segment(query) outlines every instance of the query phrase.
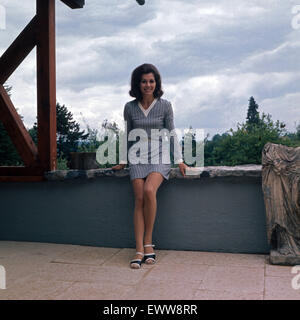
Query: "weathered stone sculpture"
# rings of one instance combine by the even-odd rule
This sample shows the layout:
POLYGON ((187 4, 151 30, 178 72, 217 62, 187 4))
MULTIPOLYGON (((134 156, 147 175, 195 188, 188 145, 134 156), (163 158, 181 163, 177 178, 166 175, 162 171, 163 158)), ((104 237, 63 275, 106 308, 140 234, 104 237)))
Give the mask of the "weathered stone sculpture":
POLYGON ((293 265, 300 264, 300 147, 294 148, 271 143, 267 143, 264 147, 262 154, 262 185, 266 210, 267 230, 268 241, 271 247, 270 258, 270 263, 282 265, 293 265))

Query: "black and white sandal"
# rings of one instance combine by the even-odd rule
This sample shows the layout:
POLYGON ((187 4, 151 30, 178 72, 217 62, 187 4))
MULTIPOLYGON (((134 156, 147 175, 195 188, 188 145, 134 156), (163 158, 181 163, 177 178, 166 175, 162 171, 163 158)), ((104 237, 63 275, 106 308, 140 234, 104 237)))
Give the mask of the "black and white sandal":
MULTIPOLYGON (((147 253, 149 254, 144 254, 144 258, 143 262, 147 264, 153 264, 157 261, 155 260, 156 258, 156 254, 154 253, 147 253)), ((153 244, 146 244, 148 245, 144 245, 144 247, 155 247, 155 245, 153 244)))
POLYGON ((136 252, 136 255, 138 255, 138 254, 142 256, 142 258, 140 259, 134 259, 130 261, 130 267, 133 269, 137 269, 141 268, 141 264, 143 260, 144 256, 144 253, 140 252, 136 252))

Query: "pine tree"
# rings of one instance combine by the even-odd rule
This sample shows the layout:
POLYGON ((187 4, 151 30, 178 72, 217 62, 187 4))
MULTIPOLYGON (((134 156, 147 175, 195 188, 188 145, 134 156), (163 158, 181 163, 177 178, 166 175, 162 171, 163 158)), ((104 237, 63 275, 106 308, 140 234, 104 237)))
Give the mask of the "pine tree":
MULTIPOLYGON (((73 114, 69 111, 65 105, 61 105, 57 102, 56 107, 57 131, 57 158, 64 158, 68 161, 72 160, 71 159, 70 152, 76 152, 81 141, 87 139, 89 133, 85 134, 84 130, 80 132, 80 126, 73 118, 73 114)), ((29 131, 30 134, 33 140, 37 143, 37 123, 35 122, 33 126, 29 131)))
POLYGON ((249 103, 247 115, 247 121, 246 123, 250 125, 259 124, 259 118, 258 105, 255 101, 254 97, 252 95, 249 100, 249 103))
POLYGON ((76 152, 80 141, 87 139, 89 134, 85 134, 84 130, 80 132, 80 125, 74 120, 72 114, 65 105, 60 105, 58 102, 56 106, 57 120, 57 153, 58 157, 64 156, 68 161, 71 159, 70 152, 76 152))

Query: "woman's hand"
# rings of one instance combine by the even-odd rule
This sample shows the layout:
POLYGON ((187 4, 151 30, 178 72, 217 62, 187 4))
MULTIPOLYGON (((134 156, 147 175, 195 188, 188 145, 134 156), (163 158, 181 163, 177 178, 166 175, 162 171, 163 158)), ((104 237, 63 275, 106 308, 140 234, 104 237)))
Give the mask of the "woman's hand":
POLYGON ((126 164, 119 164, 117 165, 112 167, 111 169, 114 170, 121 170, 125 168, 126 164))
POLYGON ((186 176, 186 169, 189 168, 184 162, 182 162, 178 164, 179 168, 180 171, 183 176, 186 176))

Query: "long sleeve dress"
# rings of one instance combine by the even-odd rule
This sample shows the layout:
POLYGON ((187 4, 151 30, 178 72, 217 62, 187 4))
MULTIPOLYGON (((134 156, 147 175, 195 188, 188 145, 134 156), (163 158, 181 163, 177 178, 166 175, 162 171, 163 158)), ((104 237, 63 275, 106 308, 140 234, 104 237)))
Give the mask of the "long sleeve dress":
POLYGON ((165 99, 157 98, 153 102, 148 109, 144 109, 136 99, 126 103, 124 109, 124 117, 127 133, 127 159, 121 159, 120 163, 129 163, 129 171, 131 180, 138 178, 145 178, 151 172, 160 172, 165 179, 168 180, 171 168, 170 155, 170 150, 174 158, 174 163, 178 163, 182 162, 182 155, 181 150, 175 130, 173 116, 173 111, 171 103, 165 99), (169 152, 162 152, 163 141, 169 145, 169 152), (166 135, 162 133, 161 129, 166 129, 170 132, 171 139, 168 140, 166 135), (143 129, 145 134, 141 134, 140 130, 137 135, 135 129, 143 129), (161 132, 159 136, 152 133, 157 129, 156 133, 161 132), (138 141, 137 137, 141 138, 138 141))

